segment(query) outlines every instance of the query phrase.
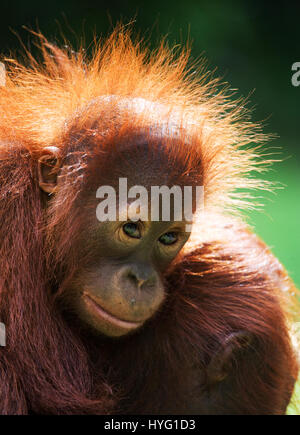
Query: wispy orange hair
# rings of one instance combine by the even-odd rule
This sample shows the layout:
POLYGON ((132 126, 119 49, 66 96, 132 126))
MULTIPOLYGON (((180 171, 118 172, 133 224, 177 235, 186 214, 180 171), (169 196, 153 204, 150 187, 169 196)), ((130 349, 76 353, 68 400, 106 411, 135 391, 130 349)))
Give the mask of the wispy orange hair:
MULTIPOLYGON (((182 125, 188 125, 189 134, 193 136, 204 165, 204 183, 207 195, 213 196, 212 203, 221 204, 222 209, 249 206, 249 196, 243 189, 265 187, 269 185, 252 176, 252 171, 262 171, 266 162, 259 156, 258 145, 266 140, 267 136, 261 133, 261 125, 249 122, 249 114, 244 105, 245 101, 241 99, 233 101, 226 89, 219 90, 220 81, 211 77, 201 64, 188 67, 189 59, 189 49, 170 49, 163 41, 156 51, 151 51, 144 47, 142 42, 133 41, 130 32, 119 26, 107 40, 95 43, 93 54, 89 60, 83 48, 76 52, 66 49, 62 49, 50 43, 40 34, 35 34, 39 39, 43 62, 39 62, 28 52, 27 67, 15 60, 6 59, 7 73, 6 87, 0 87, 0 140, 3 146, 10 143, 22 143, 31 152, 39 152, 46 146, 57 144, 68 120, 78 113, 92 101, 103 96, 113 96, 129 99, 141 98, 167 108, 165 116, 175 111, 182 125), (234 192, 238 186, 242 191, 234 192)), ((161 113, 155 121, 160 122, 161 113)), ((186 147, 183 152, 189 153, 186 147)))

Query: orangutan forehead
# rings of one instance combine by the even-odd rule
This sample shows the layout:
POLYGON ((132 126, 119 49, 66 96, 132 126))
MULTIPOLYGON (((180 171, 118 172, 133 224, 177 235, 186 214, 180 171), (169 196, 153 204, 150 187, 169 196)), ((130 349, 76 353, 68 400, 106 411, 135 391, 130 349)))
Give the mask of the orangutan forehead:
POLYGON ((128 184, 133 186, 137 184, 146 186, 159 185, 181 184, 190 180, 191 185, 196 183, 191 181, 194 178, 198 178, 200 174, 200 168, 198 167, 193 171, 189 171, 189 166, 181 159, 177 159, 176 150, 179 144, 166 142, 163 138, 151 138, 141 135, 138 137, 134 137, 123 143, 117 145, 113 154, 107 154, 106 158, 102 158, 98 165, 93 164, 94 179, 98 178, 103 182, 103 178, 112 185, 118 182, 119 178, 127 178, 128 184))
POLYGON ((71 164, 75 154, 81 151, 88 156, 87 166, 89 174, 94 174, 92 178, 95 182, 101 179, 102 183, 113 185, 121 177, 126 177, 131 184, 170 184, 171 181, 180 183, 179 177, 193 176, 199 185, 202 168, 198 144, 193 143, 185 132, 182 117, 177 109, 167 108, 164 104, 151 102, 141 98, 120 98, 112 95, 93 99, 81 112, 76 115, 77 119, 82 121, 82 133, 79 138, 72 135, 72 123, 69 130, 71 141, 75 146, 70 145, 69 152, 70 158, 65 159, 66 164, 71 164), (107 122, 106 115, 113 113, 115 125, 111 126, 111 119, 107 122))
MULTIPOLYGON (((153 139, 167 138, 174 139, 182 139, 183 133, 185 137, 189 128, 185 111, 181 110, 177 107, 167 106, 165 104, 146 100, 142 98, 130 98, 111 95, 109 96, 103 96, 92 99, 89 103, 77 110, 70 119, 66 120, 65 126, 68 133, 72 136, 79 131, 84 135, 97 137, 99 134, 102 139, 115 136, 124 137, 131 135, 135 137, 135 142, 139 142, 139 137, 143 137, 147 136, 153 139)), ((143 138, 141 142, 146 142, 143 138)))

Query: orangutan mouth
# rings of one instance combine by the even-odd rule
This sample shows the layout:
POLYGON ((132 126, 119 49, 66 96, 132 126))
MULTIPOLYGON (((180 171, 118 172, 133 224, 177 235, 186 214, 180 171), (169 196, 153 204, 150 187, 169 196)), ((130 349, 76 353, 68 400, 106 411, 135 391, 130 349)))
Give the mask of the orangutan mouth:
POLYGON ((107 322, 120 328, 124 329, 131 330, 135 329, 139 327, 144 323, 140 321, 138 322, 134 322, 120 319, 111 314, 106 311, 86 292, 84 292, 83 295, 87 303, 93 310, 95 314, 96 314, 107 322))

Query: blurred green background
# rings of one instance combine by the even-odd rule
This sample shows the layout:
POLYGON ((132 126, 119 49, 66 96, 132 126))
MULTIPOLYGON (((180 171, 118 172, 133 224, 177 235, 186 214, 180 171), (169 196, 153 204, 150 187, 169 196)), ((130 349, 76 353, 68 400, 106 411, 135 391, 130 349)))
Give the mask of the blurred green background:
POLYGON ((150 1, 122 0, 54 0, 46 2, 39 0, 15 1, 1 1, 0 34, 0 51, 5 54, 20 49, 20 44, 14 32, 18 34, 26 46, 30 46, 30 36, 21 26, 26 25, 34 29, 38 27, 51 40, 61 40, 60 36, 61 30, 74 46, 78 45, 78 36, 85 35, 86 45, 90 44, 94 34, 105 36, 120 18, 125 23, 135 20, 135 29, 150 38, 154 46, 161 36, 167 34, 170 43, 184 43, 189 37, 192 41, 192 54, 195 58, 202 54, 208 59, 210 69, 218 68, 217 73, 230 83, 233 88, 238 88, 239 94, 246 96, 253 91, 250 102, 255 108, 253 115, 254 120, 266 120, 265 131, 277 133, 279 138, 270 143, 276 153, 281 148, 279 156, 284 162, 275 164, 265 178, 281 182, 286 187, 275 194, 264 194, 265 206, 263 211, 250 213, 250 221, 256 231, 268 244, 286 267, 296 283, 300 286, 300 248, 299 231, 300 209, 300 87, 293 87, 291 83, 291 67, 294 62, 300 62, 300 47, 299 26, 300 2, 265 1, 255 0, 248 1, 186 0, 182 2, 154 0, 150 1))

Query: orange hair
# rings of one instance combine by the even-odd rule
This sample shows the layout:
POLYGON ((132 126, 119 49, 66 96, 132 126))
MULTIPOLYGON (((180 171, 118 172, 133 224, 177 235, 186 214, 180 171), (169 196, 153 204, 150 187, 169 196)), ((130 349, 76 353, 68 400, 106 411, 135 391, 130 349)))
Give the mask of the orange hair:
POLYGON ((259 154, 260 146, 255 144, 264 142, 268 137, 261 133, 261 125, 249 122, 249 114, 244 105, 245 101, 241 99, 233 101, 225 90, 218 90, 219 80, 213 78, 201 65, 188 66, 189 56, 189 49, 176 50, 168 48, 163 41, 154 53, 143 47, 143 43, 133 41, 130 32, 119 26, 107 40, 95 43, 93 54, 89 60, 83 48, 76 53, 66 48, 62 49, 48 42, 41 34, 37 34, 43 59, 40 64, 28 51, 26 67, 13 59, 6 59, 7 73, 6 87, 0 87, 0 132, 1 148, 12 142, 20 142, 32 153, 40 153, 44 147, 51 145, 59 146, 60 138, 69 120, 80 114, 76 119, 78 130, 85 121, 84 111, 91 101, 110 96, 116 97, 118 101, 140 99, 146 100, 151 105, 139 117, 139 126, 149 126, 149 121, 159 123, 175 116, 177 124, 181 125, 180 131, 182 142, 186 139, 186 126, 195 148, 180 147, 180 151, 186 155, 194 149, 203 161, 203 182, 208 196, 212 198, 211 203, 223 205, 221 209, 252 206, 253 202, 247 200, 248 194, 243 191, 235 192, 236 187, 244 189, 267 188, 269 184, 252 176, 252 171, 262 171, 266 162, 259 154), (163 111, 156 116, 151 107, 152 102, 163 111))

